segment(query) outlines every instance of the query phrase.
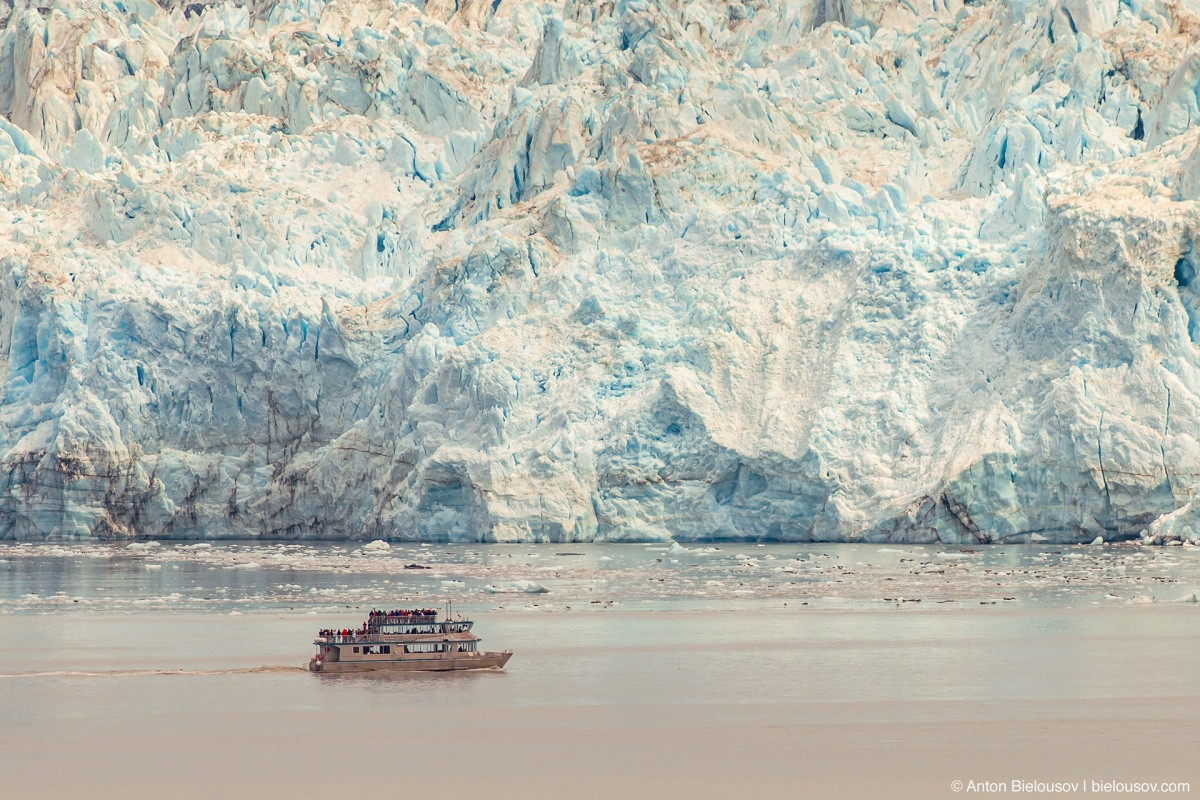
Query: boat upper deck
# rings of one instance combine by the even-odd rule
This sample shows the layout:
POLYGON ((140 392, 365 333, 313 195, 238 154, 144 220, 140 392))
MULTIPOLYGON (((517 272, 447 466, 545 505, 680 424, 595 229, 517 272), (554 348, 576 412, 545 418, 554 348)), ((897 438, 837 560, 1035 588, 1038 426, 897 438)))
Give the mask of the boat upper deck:
POLYGON ((335 644, 393 642, 409 640, 419 641, 432 637, 450 637, 456 639, 477 639, 470 632, 473 622, 469 620, 438 620, 436 611, 426 610, 408 611, 371 611, 366 622, 359 629, 322 630, 318 632, 317 643, 331 643, 335 644))
POLYGON ((475 635, 469 633, 469 622, 466 628, 450 626, 450 630, 439 630, 427 632, 407 633, 400 633, 352 631, 320 631, 315 642, 336 644, 379 643, 391 643, 409 641, 417 642, 429 640, 460 639, 479 640, 475 635))

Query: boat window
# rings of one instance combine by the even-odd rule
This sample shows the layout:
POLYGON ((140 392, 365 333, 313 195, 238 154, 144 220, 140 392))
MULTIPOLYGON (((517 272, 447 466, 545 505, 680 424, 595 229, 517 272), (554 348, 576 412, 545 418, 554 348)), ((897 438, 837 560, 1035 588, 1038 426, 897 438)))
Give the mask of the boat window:
POLYGON ((383 654, 390 654, 390 646, 386 645, 380 647, 380 649, 383 654))
POLYGON ((353 648, 353 652, 355 653, 359 653, 360 652, 359 647, 358 648, 357 646, 353 648))

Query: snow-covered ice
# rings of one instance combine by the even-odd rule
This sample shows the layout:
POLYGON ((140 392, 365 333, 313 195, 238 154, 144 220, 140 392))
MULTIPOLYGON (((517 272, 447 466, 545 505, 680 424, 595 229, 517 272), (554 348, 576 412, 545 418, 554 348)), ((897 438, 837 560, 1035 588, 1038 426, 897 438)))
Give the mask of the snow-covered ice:
POLYGON ((269 0, 200 3, 86 0, 0 1, 0 538, 248 537, 532 541, 607 540, 691 543, 716 537, 890 542, 1199 541, 1200 285, 1196 279, 1200 197, 1200 0, 1015 0, 745 4, 714 0, 523 1, 269 0))

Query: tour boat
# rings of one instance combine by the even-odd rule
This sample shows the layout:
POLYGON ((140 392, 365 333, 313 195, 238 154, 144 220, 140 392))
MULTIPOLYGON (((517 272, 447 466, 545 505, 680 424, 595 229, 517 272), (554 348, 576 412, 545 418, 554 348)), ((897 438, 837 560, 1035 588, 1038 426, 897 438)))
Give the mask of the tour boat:
POLYGON ((430 609, 371 611, 364 625, 357 629, 322 630, 314 641, 317 651, 308 664, 309 671, 324 673, 383 671, 451 671, 472 669, 503 668, 511 657, 511 651, 482 651, 477 648, 480 638, 470 632, 473 624, 470 620, 452 619, 449 608, 444 619, 438 620, 437 611, 430 609))

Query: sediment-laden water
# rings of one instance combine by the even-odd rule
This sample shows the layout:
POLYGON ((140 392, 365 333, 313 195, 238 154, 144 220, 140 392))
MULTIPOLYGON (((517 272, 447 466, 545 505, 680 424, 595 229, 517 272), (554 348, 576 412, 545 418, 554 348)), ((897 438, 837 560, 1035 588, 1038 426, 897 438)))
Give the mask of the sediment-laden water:
POLYGON ((1200 573, 1194 548, 1060 547, 963 548, 720 544, 698 549, 649 545, 346 546, 257 543, 202 546, 20 544, 0 547, 0 720, 0 773, 12 797, 294 797, 336 791, 371 797, 445 793, 513 797, 953 797, 952 780, 1168 780, 1200 782, 1191 747, 1200 732, 1200 693, 1191 668, 1200 652, 1200 573), (506 671, 456 675, 319 676, 303 670, 317 628, 357 625, 371 606, 439 605, 448 599, 474 619, 486 646, 516 651, 506 671))

